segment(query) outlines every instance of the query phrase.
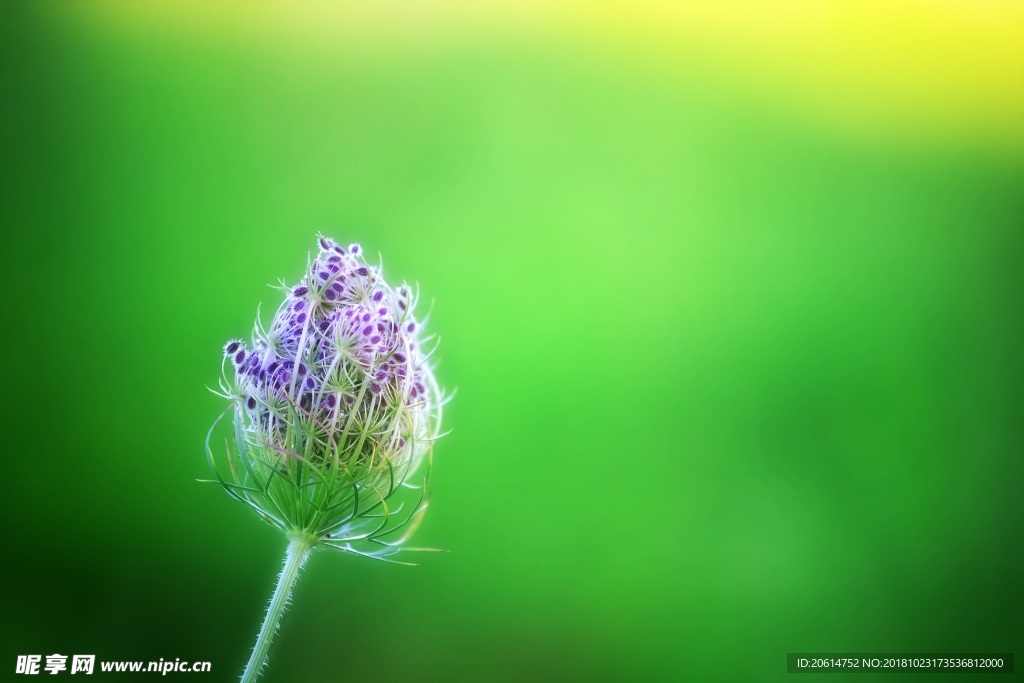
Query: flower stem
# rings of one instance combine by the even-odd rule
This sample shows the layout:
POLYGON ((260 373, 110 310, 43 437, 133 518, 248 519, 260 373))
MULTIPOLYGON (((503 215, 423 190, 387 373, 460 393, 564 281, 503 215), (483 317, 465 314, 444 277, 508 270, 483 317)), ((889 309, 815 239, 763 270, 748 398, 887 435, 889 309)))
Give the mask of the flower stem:
POLYGON ((284 565, 250 658, 241 679, 242 683, 252 683, 259 677, 266 661, 270 646, 288 602, 291 591, 298 577, 300 570, 312 551, 313 545, 308 538, 292 537, 287 548, 284 565))

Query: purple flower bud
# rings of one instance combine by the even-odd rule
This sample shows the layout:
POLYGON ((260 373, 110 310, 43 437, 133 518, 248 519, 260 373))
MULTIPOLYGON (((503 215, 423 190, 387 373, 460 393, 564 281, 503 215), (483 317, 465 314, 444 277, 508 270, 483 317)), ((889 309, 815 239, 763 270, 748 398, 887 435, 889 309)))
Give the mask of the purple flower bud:
MULTIPOLYGON (((428 361, 412 344, 419 324, 411 322, 413 302, 404 286, 398 291, 391 288, 378 268, 368 264, 358 243, 346 249, 322 234, 317 238, 320 250, 303 279, 285 290, 285 299, 269 325, 256 324, 251 351, 242 340, 230 339, 223 349, 226 358, 236 365, 234 386, 224 390, 235 397, 235 428, 241 431, 240 448, 254 445, 253 457, 278 458, 257 444, 266 443, 300 454, 324 474, 333 466, 359 465, 350 471, 362 476, 365 453, 378 453, 391 460, 402 475, 413 474, 438 431, 438 412, 426 385, 434 386, 428 361), (310 414, 319 423, 314 431, 308 423, 310 414), (358 429, 358 440, 345 441, 341 435, 353 436, 358 429), (348 420, 359 416, 354 427, 348 420), (333 453, 332 441, 341 450, 333 453)), ((369 486, 377 486, 377 472, 370 472, 369 486)), ((325 477, 322 485, 331 485, 332 477, 325 477)))

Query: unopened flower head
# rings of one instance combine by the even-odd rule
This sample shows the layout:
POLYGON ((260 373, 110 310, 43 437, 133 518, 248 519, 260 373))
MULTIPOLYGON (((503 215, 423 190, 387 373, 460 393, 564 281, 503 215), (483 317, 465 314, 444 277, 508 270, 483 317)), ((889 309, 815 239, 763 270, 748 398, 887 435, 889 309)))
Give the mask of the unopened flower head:
POLYGON ((409 285, 389 286, 378 268, 367 262, 358 243, 344 247, 321 235, 316 257, 308 261, 306 273, 296 284, 284 287, 284 299, 268 327, 257 318, 251 343, 233 339, 224 345, 224 374, 220 394, 233 403, 234 443, 228 447, 228 470, 214 468, 228 492, 254 507, 266 520, 290 534, 298 534, 344 550, 383 558, 396 552, 425 507, 424 494, 432 443, 439 433, 442 400, 430 363, 430 344, 414 311, 416 299, 409 285), (398 494, 404 490, 414 490, 419 501, 398 494))

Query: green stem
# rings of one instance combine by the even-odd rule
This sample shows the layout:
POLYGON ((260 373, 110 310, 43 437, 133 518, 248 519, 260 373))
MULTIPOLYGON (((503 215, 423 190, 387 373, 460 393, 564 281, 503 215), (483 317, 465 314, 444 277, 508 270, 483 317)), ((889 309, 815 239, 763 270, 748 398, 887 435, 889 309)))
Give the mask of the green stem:
POLYGON ((242 683, 252 683, 259 677, 266 661, 270 646, 288 602, 291 591, 298 577, 300 570, 312 551, 313 545, 309 539, 298 537, 292 537, 287 548, 284 565, 250 658, 241 679, 242 683))

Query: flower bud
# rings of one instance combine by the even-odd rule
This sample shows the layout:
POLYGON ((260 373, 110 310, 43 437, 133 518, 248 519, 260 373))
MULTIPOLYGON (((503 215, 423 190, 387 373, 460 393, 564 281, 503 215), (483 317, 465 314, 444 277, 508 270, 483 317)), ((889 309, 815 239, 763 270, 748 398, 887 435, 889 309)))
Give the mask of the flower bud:
POLYGON ((357 243, 343 249, 333 239, 319 236, 319 250, 300 282, 286 288, 285 297, 267 328, 258 318, 250 345, 234 339, 224 346, 226 369, 221 395, 233 402, 234 442, 228 449, 230 477, 214 465, 213 452, 207 449, 219 481, 232 496, 252 506, 264 519, 289 534, 354 553, 383 558, 397 552, 425 508, 425 493, 432 443, 439 435, 442 400, 424 344, 422 324, 414 318, 414 303, 405 284, 396 293, 365 259, 357 243))

